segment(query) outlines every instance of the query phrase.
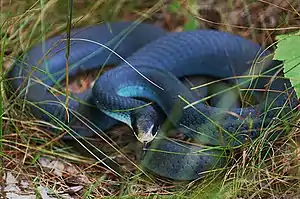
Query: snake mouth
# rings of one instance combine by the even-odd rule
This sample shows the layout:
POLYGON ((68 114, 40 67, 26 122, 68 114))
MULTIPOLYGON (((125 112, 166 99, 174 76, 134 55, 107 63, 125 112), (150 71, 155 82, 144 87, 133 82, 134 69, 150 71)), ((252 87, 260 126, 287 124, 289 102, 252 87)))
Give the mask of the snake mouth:
POLYGON ((155 129, 155 125, 153 123, 146 132, 137 132, 136 134, 138 135, 137 138, 141 143, 145 146, 155 138, 158 132, 159 131, 155 129))

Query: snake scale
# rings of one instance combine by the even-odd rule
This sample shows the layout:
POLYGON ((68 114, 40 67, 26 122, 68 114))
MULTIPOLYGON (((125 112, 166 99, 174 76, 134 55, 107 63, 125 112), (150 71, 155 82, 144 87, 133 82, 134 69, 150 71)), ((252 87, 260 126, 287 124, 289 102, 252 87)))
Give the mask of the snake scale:
MULTIPOLYGON (((281 78, 280 66, 281 62, 269 59, 270 52, 266 51, 260 46, 242 37, 220 31, 208 30, 199 30, 169 33, 158 27, 146 23, 124 22, 113 22, 72 30, 69 63, 69 75, 72 76, 81 71, 102 68, 105 64, 118 66, 106 72, 97 79, 93 87, 79 94, 73 94, 69 102, 70 110, 78 112, 104 131, 121 122, 127 124, 141 141, 148 141, 147 150, 142 161, 142 166, 158 175, 176 180, 190 180, 202 177, 202 173, 211 169, 223 167, 226 163, 226 157, 220 148, 239 146, 260 136, 263 129, 274 123, 272 118, 284 116, 294 111, 298 104, 298 100, 288 79, 281 78), (247 90, 248 94, 253 95, 259 103, 242 107, 233 107, 228 110, 217 107, 210 106, 202 102, 195 103, 198 99, 181 81, 183 77, 195 75, 212 76, 220 79, 227 78, 241 90, 247 90), (183 141, 168 139, 160 135, 165 135, 166 129, 162 128, 161 113, 148 102, 154 102, 167 117, 169 122, 187 138, 193 139, 197 144, 192 144, 183 141), (243 76, 243 78, 229 78, 243 76), (254 64, 257 59, 259 64, 254 64), (118 56, 124 57, 125 61, 118 56)), ((16 60, 13 67, 8 74, 14 89, 18 89, 21 96, 30 102, 32 114, 43 120, 52 121, 54 116, 63 122, 65 118, 64 95, 55 95, 48 89, 65 78, 66 54, 66 35, 62 34, 44 41, 30 49, 22 58, 16 60)), ((92 136, 91 132, 73 125, 71 121, 68 126, 74 129, 82 136, 92 136)), ((277 130, 273 135, 282 135, 283 131, 277 130)), ((70 114, 70 121, 76 120, 73 114, 70 114)))

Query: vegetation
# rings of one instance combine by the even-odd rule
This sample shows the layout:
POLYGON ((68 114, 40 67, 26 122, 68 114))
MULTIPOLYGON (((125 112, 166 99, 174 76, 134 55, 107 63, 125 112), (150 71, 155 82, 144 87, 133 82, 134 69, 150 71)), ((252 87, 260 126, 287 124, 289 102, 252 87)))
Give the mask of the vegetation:
MULTIPOLYGON (((163 1, 159 0, 144 1, 136 0, 127 1, 111 0, 76 0, 72 1, 46 0, 9 1, 4 0, 0 1, 1 46, 0 56, 1 90, 1 123, 0 138, 1 172, 3 178, 0 182, 0 195, 7 195, 3 188, 8 186, 7 176, 12 175, 19 181, 18 185, 21 190, 18 194, 33 194, 42 198, 41 186, 47 187, 49 193, 53 197, 62 197, 67 194, 75 198, 145 198, 244 198, 289 198, 299 196, 300 184, 300 171, 299 167, 300 151, 298 138, 299 126, 299 115, 294 116, 294 120, 288 122, 279 120, 290 133, 286 136, 271 143, 262 138, 248 145, 238 149, 232 157, 231 164, 220 172, 215 172, 204 179, 192 182, 168 182, 158 177, 153 181, 146 177, 137 167, 135 138, 126 127, 120 127, 108 133, 111 138, 93 140, 89 141, 100 150, 118 162, 119 168, 108 169, 99 164, 101 153, 97 152, 98 160, 87 155, 93 153, 89 148, 84 155, 76 152, 81 151, 79 142, 71 143, 75 150, 65 143, 59 141, 62 135, 52 134, 41 127, 49 125, 38 118, 34 118, 27 106, 29 102, 20 98, 8 85, 6 75, 16 57, 27 51, 35 44, 42 40, 62 32, 68 32, 71 27, 81 27, 107 21, 130 20, 142 20, 157 24, 170 31, 179 31, 200 28, 213 28, 241 35, 272 49, 276 49, 275 58, 285 61, 284 71, 291 80, 299 96, 299 52, 299 12, 300 8, 299 1, 249 1, 245 0, 223 1, 214 1, 214 5, 208 1, 184 0, 163 1), (111 170, 119 172, 121 177, 116 176, 111 170), (29 184, 26 188, 21 185, 24 181, 29 184)), ((87 76, 83 74, 78 76, 83 86, 87 84, 95 76, 93 72, 87 76)), ((69 90, 78 89, 78 82, 70 80, 69 90)), ((66 133, 67 127, 57 125, 60 132, 66 133)))

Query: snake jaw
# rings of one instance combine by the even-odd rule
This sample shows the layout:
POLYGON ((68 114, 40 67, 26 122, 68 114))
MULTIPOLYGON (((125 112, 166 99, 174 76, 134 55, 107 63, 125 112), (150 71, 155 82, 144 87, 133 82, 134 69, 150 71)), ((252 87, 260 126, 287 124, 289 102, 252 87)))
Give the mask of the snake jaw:
POLYGON ((148 132, 138 132, 138 134, 137 139, 141 142, 146 146, 147 144, 148 143, 152 141, 156 136, 158 131, 157 132, 156 130, 154 135, 153 133, 155 126, 156 125, 152 124, 147 131, 148 132))
POLYGON ((158 132, 160 122, 159 117, 155 109, 151 106, 147 106, 140 109, 138 109, 131 113, 130 121, 130 125, 138 141, 144 144, 145 145, 153 140, 156 136, 158 132))

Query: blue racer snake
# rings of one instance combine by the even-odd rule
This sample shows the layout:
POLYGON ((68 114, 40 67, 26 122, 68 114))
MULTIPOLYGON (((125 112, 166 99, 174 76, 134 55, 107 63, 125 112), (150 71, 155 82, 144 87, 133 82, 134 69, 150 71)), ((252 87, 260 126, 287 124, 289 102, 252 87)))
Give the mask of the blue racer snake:
MULTIPOLYGON (((279 72, 281 62, 269 59, 270 52, 265 50, 260 46, 242 37, 220 31, 208 30, 199 30, 169 33, 155 26, 144 23, 137 24, 132 22, 113 22, 100 25, 96 25, 85 28, 79 28, 71 30, 71 44, 69 62, 69 75, 73 76, 79 72, 94 69, 99 69, 105 65, 116 65, 116 67, 106 72, 97 79, 93 87, 82 93, 72 95, 86 103, 80 103, 72 97, 69 102, 69 109, 77 111, 104 131, 121 122, 130 126, 137 137, 141 141, 147 141, 147 150, 143 158, 142 165, 147 169, 161 176, 177 180, 190 180, 202 177, 201 173, 211 169, 223 167, 226 162, 226 157, 219 148, 239 146, 260 136, 263 128, 269 127, 275 117, 279 118, 294 111, 298 104, 298 100, 288 79, 280 78, 283 72, 279 72), (259 103, 242 107, 233 107, 228 110, 208 105, 200 101, 196 97, 182 82, 180 78, 195 75, 211 76, 221 79, 227 79, 241 90, 247 90, 259 103), (183 141, 176 141, 162 137, 167 130, 162 128, 161 113, 166 115, 169 122, 188 138, 192 139, 198 144, 190 144, 183 141), (157 111, 149 102, 155 102, 162 112, 157 111), (127 61, 121 60, 119 55, 127 61), (230 78, 240 76, 244 78, 230 78), (114 53, 107 49, 112 49, 114 53)), ((26 88, 26 92, 23 92, 22 97, 36 105, 31 107, 32 113, 41 120, 52 121, 50 114, 63 121, 65 117, 65 108, 61 102, 65 102, 65 95, 56 96, 48 89, 65 78, 65 70, 66 36, 62 34, 44 41, 30 49, 22 58, 17 60, 8 75, 14 89, 26 88)), ((77 129, 81 136, 91 136, 90 132, 83 129, 77 129)), ((273 132, 274 136, 284 134, 281 130, 273 132)), ((70 113, 71 122, 75 117, 70 113)))

